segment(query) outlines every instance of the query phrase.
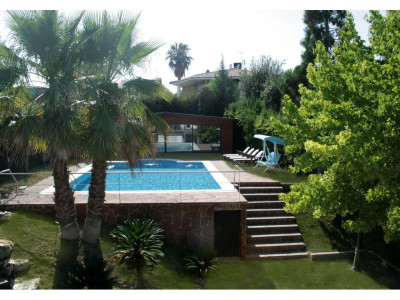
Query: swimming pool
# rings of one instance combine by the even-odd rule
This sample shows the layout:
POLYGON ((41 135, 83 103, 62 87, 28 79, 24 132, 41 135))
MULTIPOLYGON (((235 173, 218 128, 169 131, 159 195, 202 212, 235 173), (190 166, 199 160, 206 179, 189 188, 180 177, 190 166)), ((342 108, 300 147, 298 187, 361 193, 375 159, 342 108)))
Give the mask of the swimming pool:
MULTIPOLYGON (((233 190, 234 188, 218 170, 208 161, 184 161, 165 159, 157 160, 142 160, 142 170, 139 164, 136 165, 132 174, 127 163, 123 162, 109 162, 106 179, 106 192, 112 192, 145 191, 178 191, 182 190, 186 191, 203 190, 233 190)), ((91 174, 82 174, 78 176, 74 176, 70 184, 73 190, 77 192, 87 192, 90 184, 91 174)), ((80 171, 80 173, 91 171, 91 166, 80 171)))

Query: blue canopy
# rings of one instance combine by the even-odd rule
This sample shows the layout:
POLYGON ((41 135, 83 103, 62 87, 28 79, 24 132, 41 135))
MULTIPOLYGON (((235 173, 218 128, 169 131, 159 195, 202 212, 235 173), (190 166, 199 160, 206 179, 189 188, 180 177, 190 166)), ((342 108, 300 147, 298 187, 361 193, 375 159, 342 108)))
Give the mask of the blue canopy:
POLYGON ((276 137, 270 136, 257 134, 253 136, 255 138, 266 141, 271 141, 269 142, 275 143, 280 145, 284 145, 284 140, 278 137, 276 137))

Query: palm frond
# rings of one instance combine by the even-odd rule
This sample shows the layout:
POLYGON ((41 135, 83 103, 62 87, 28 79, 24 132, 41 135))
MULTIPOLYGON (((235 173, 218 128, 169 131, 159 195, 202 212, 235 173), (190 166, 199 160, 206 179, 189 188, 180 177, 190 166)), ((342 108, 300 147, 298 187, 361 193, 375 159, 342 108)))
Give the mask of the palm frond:
POLYGON ((135 78, 130 80, 129 80, 124 83, 123 88, 127 90, 129 94, 130 93, 135 92, 145 96, 148 96, 154 98, 160 97, 165 100, 171 100, 173 96, 171 92, 161 84, 157 81, 140 78, 135 78))

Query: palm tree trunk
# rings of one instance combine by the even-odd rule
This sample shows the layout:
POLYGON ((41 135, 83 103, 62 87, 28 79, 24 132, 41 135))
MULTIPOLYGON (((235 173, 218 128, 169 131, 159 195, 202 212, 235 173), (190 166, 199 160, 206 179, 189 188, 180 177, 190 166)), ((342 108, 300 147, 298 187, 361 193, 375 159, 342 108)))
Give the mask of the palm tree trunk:
POLYGON ((61 230, 61 239, 70 240, 79 240, 79 227, 77 223, 76 212, 74 201, 74 194, 70 186, 69 181, 69 172, 67 168, 67 164, 65 160, 60 159, 56 159, 53 165, 53 174, 54 178, 55 190, 54 200, 55 204, 56 216, 59 222, 61 230))
POLYGON ((354 257, 352 269, 353 271, 357 271, 359 270, 360 252, 360 242, 361 238, 360 233, 357 233, 357 239, 355 252, 354 257))
POLYGON ((82 241, 89 243, 96 243, 99 239, 101 227, 103 212, 105 197, 105 186, 106 172, 107 162, 103 160, 94 160, 92 170, 92 177, 89 189, 89 195, 87 209, 87 214, 85 222, 83 229, 82 237, 82 241))

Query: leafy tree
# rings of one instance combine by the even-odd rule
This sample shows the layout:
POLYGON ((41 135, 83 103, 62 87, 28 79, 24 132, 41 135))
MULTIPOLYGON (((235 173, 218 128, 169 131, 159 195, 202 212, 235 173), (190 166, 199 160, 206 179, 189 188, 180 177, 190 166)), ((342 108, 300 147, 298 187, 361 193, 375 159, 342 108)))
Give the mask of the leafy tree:
POLYGON ((171 45, 169 51, 168 49, 166 60, 169 60, 169 67, 173 70, 175 75, 178 79, 179 81, 185 75, 185 71, 188 70, 189 67, 193 59, 189 54, 190 49, 187 44, 180 43, 176 43, 171 45))
POLYGON ((261 56, 257 62, 254 58, 251 62, 250 70, 243 75, 240 79, 239 87, 242 99, 254 97, 263 100, 267 108, 269 108, 279 111, 281 99, 281 94, 278 87, 278 80, 282 72, 282 62, 272 59, 271 57, 261 56))
POLYGON ((212 89, 208 86, 206 86, 202 88, 198 94, 193 96, 194 97, 198 99, 198 113, 202 115, 205 115, 214 116, 216 111, 218 110, 218 104, 216 100, 216 96, 212 89))
MULTIPOLYGON (((39 115, 43 118, 40 124, 40 135, 36 136, 38 126, 24 127, 24 141, 40 141, 41 145, 49 154, 53 168, 54 183, 55 191, 54 198, 56 214, 61 228, 61 239, 79 240, 79 228, 77 223, 74 202, 74 194, 69 184, 69 174, 67 166, 67 161, 76 151, 79 144, 79 132, 80 125, 77 107, 74 102, 76 98, 75 91, 75 73, 79 58, 79 49, 87 40, 91 36, 78 36, 78 27, 81 22, 84 12, 79 12, 70 17, 63 16, 56 11, 9 11, 8 16, 8 26, 12 35, 14 54, 2 52, 1 54, 6 57, 19 57, 15 62, 22 61, 26 65, 29 72, 25 72, 21 75, 34 74, 42 79, 48 87, 46 91, 36 102, 42 106, 42 110, 39 115)), ((14 136, 13 144, 21 149, 26 143, 19 143, 18 136, 14 136)), ((7 120, 12 123, 12 119, 7 120)))
POLYGON ((80 69, 86 76, 82 81, 87 113, 87 124, 83 134, 84 146, 87 157, 92 160, 92 175, 89 191, 87 215, 82 234, 82 240, 91 243, 96 243, 100 235, 105 195, 105 184, 107 161, 114 159, 126 159, 132 169, 136 160, 144 157, 155 156, 154 142, 151 130, 154 125, 159 133, 166 133, 168 126, 163 120, 152 112, 143 104, 141 95, 156 96, 168 99, 170 94, 163 86, 156 81, 133 77, 133 70, 134 66, 140 65, 149 55, 159 48, 160 44, 156 42, 138 42, 132 39, 135 35, 138 17, 130 14, 121 12, 114 18, 104 11, 101 16, 94 14, 85 18, 83 36, 95 30, 96 34, 86 44, 81 51, 81 57, 85 63, 80 69), (117 83, 123 75, 132 76, 121 85, 117 83))
POLYGON ((228 70, 225 69, 224 61, 222 57, 217 76, 210 82, 209 87, 213 92, 215 96, 216 103, 215 108, 213 115, 216 116, 223 116, 224 112, 226 108, 229 104, 238 100, 238 90, 234 81, 228 75, 228 70))
MULTIPOLYGON (((243 129, 244 134, 244 138, 246 145, 252 145, 254 141, 253 137, 256 132, 255 123, 256 125, 257 116, 262 115, 265 111, 265 105, 263 101, 256 98, 252 97, 247 99, 241 100, 237 102, 231 103, 228 107, 225 112, 225 116, 234 118, 239 119, 239 123, 243 129)), ((264 134, 264 131, 261 132, 264 134)))
MULTIPOLYGON (((317 41, 320 41, 329 52, 339 37, 337 32, 344 26, 346 14, 346 10, 307 10, 304 12, 303 21, 306 25, 305 32, 305 36, 301 43, 304 46, 305 50, 302 54, 302 65, 307 69, 308 64, 313 62, 316 56, 314 52, 317 41)), ((305 68, 303 73, 306 73, 305 68)))
POLYGON ((131 220, 126 220, 122 225, 118 225, 116 229, 111 232, 111 236, 116 239, 116 245, 114 253, 120 264, 124 263, 125 264, 136 272, 139 280, 139 284, 142 284, 143 276, 143 269, 154 267, 164 255, 161 249, 163 245, 162 238, 163 240, 162 229, 153 220, 147 219, 135 219, 131 220))
MULTIPOLYGON (((343 228, 358 234, 357 249, 358 250, 361 233, 367 233, 379 226, 383 229, 386 241, 400 239, 400 190, 398 182, 400 175, 400 97, 398 91, 400 85, 399 66, 400 36, 397 31, 400 26, 400 11, 388 11, 386 18, 372 10, 368 19, 370 26, 370 45, 366 46, 357 33, 352 16, 348 15, 344 29, 340 31, 341 43, 336 45, 330 54, 320 41, 316 46, 316 64, 308 66, 308 76, 312 89, 301 87, 301 105, 298 109, 287 96, 284 100, 283 113, 283 122, 274 121, 274 126, 287 143, 286 152, 296 154, 295 164, 292 169, 297 172, 309 172, 319 167, 324 173, 309 175, 308 182, 291 187, 291 192, 282 197, 288 210, 294 213, 302 211, 312 212, 315 217, 325 216, 332 219, 338 214, 343 217, 343 228)), ((356 252, 353 267, 355 271, 358 267, 359 251, 356 252)))
POLYGON ((329 52, 339 38, 338 32, 343 26, 345 21, 346 11, 342 10, 304 10, 303 21, 306 26, 304 30, 305 32, 305 36, 301 43, 304 48, 301 58, 301 64, 297 66, 292 70, 286 71, 282 77, 279 84, 281 93, 283 95, 288 94, 293 101, 298 105, 300 100, 299 84, 309 87, 307 76, 307 67, 309 63, 313 63, 316 56, 314 52, 317 41, 323 42, 322 43, 329 52))

